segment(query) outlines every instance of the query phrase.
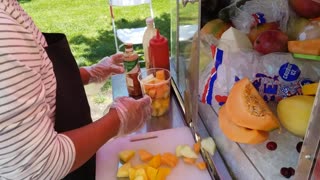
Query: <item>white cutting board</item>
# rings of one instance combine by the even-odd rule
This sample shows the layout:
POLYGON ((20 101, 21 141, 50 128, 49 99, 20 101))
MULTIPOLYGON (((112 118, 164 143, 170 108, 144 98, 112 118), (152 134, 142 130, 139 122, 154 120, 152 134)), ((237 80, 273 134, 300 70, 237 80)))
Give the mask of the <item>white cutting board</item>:
MULTIPOLYGON (((187 144, 193 147, 194 140, 190 130, 188 127, 183 127, 181 128, 169 129, 130 136, 123 137, 115 139, 110 141, 100 148, 96 156, 96 180, 116 180, 116 174, 118 167, 119 160, 118 153, 122 150, 126 150, 131 149, 135 150, 144 149, 154 154, 168 152, 175 153, 175 149, 178 145, 187 144), (132 140, 140 139, 143 138, 145 140, 133 141, 132 140)), ((179 162, 175 168, 173 168, 170 174, 167 178, 167 180, 212 180, 207 170, 202 171, 198 169, 195 165, 191 165, 185 164, 180 157, 179 162)), ((132 162, 133 164, 137 163, 142 164, 142 162, 138 160, 138 155, 136 154, 135 158, 132 162)), ((202 160, 202 156, 198 160, 202 160)))

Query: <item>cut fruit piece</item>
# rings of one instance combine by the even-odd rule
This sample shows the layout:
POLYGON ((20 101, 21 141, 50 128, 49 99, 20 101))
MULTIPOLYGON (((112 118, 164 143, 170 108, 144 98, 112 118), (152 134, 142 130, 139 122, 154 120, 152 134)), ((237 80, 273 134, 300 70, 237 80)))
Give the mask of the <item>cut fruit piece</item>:
POLYGON ((154 155, 149 152, 143 149, 140 149, 138 152, 139 156, 141 161, 145 162, 151 160, 153 156, 154 155))
POLYGON ((197 154, 201 153, 200 152, 201 144, 199 140, 198 142, 196 142, 193 146, 194 152, 197 154))
POLYGON ((161 156, 162 155, 158 154, 154 156, 153 157, 148 163, 148 165, 154 168, 159 168, 159 167, 161 164, 161 156))
POLYGON ((129 179, 132 180, 135 178, 136 169, 132 168, 129 168, 129 179))
POLYGON ((125 177, 129 177, 129 170, 131 167, 131 163, 129 162, 124 164, 118 169, 117 173, 117 177, 121 178, 125 177))
POLYGON ((182 145, 182 148, 180 150, 181 155, 184 157, 197 159, 198 157, 198 156, 189 145, 182 145))
POLYGON ((167 176, 171 173, 171 169, 166 167, 161 167, 158 169, 158 173, 156 179, 157 180, 165 180, 167 176))
POLYGON ((146 171, 147 173, 148 179, 151 180, 155 180, 158 172, 158 169, 154 168, 150 166, 148 166, 146 171))
POLYGON ((186 164, 190 164, 191 165, 195 164, 196 160, 197 159, 184 157, 183 160, 186 164))
POLYGON ((258 130, 250 129, 236 125, 231 119, 230 121, 230 117, 227 112, 225 105, 224 105, 220 108, 219 113, 219 124, 220 128, 225 135, 231 140, 236 142, 250 144, 256 144, 261 143, 268 139, 268 132, 258 130))
POLYGON ((290 41, 288 42, 288 46, 289 52, 300 54, 318 55, 320 55, 320 38, 316 39, 312 39, 300 41, 290 41))
POLYGON ((183 156, 182 155, 181 153, 181 149, 182 149, 184 145, 178 145, 176 148, 175 153, 176 151, 176 156, 179 157, 183 156))
POLYGON ((266 131, 270 131, 279 128, 279 124, 278 120, 256 89, 249 80, 248 78, 243 78, 234 84, 227 99, 226 104, 226 110, 230 115, 232 121, 239 126, 245 127, 251 129, 261 130, 266 131))
POLYGON ((124 150, 120 152, 119 155, 120 160, 124 162, 128 162, 135 154, 135 151, 133 150, 124 150))
POLYGON ((277 107, 278 116, 282 125, 290 132, 300 137, 304 137, 305 134, 308 127, 310 117, 313 105, 315 98, 314 96, 298 95, 297 96, 293 96, 282 99, 279 103, 277 107))
POLYGON ((161 164, 166 165, 170 167, 175 167, 177 165, 178 161, 177 155, 176 157, 174 154, 167 152, 168 153, 163 153, 165 154, 161 155, 161 164))
POLYGON ((208 152, 211 156, 213 156, 216 148, 216 145, 214 141, 211 137, 208 137, 201 140, 201 148, 202 148, 208 152))
POLYGON ((316 95, 317 89, 319 85, 319 83, 313 83, 311 84, 307 84, 302 86, 302 93, 305 95, 316 95))
POLYGON ((160 71, 156 71, 156 78, 160 80, 165 80, 166 79, 165 72, 164 70, 158 70, 160 71))
POLYGON ((141 169, 137 169, 135 173, 135 180, 138 178, 140 180, 140 179, 143 180, 148 180, 148 178, 146 172, 144 168, 139 168, 141 169))
POLYGON ((197 165, 198 169, 202 170, 206 170, 206 163, 204 162, 198 162, 197 164, 196 162, 196 167, 197 165))

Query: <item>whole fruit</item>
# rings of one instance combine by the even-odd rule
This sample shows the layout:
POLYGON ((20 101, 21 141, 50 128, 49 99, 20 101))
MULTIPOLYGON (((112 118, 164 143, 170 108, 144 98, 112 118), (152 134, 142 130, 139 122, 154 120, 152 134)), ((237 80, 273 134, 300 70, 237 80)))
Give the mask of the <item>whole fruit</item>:
POLYGON ((312 110, 313 104, 315 98, 312 96, 296 95, 298 96, 292 96, 284 99, 280 101, 277 107, 277 111, 279 119, 282 125, 290 132, 300 137, 304 137, 309 122, 309 118, 312 110))
POLYGON ((316 2, 313 0, 289 0, 289 3, 293 10, 299 15, 306 18, 315 18, 320 16, 320 3, 316 2))
POLYGON ((259 52, 263 54, 266 54, 276 52, 287 52, 288 50, 288 36, 284 33, 280 31, 276 30, 268 30, 261 33, 260 34, 257 38, 254 43, 254 49, 259 52))
POLYGON ((249 33, 248 36, 250 40, 252 43, 253 44, 256 39, 260 34, 261 33, 268 30, 279 30, 279 24, 276 22, 270 22, 268 23, 267 23, 260 25, 257 26, 252 28, 249 33))

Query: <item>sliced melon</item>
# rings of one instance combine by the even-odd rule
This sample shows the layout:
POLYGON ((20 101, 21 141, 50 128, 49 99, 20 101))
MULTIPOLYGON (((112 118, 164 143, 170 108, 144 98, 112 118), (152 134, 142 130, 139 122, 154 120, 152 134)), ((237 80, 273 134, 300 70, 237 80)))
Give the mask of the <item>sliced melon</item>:
POLYGON ((266 131, 270 131, 279 128, 279 122, 277 118, 270 109, 266 103, 252 84, 248 78, 244 78, 239 81, 235 83, 231 90, 226 102, 226 108, 230 115, 232 121, 239 126, 245 127, 251 129, 261 130, 266 131))
POLYGON ((227 138, 228 138, 233 141, 241 143, 252 144, 257 144, 263 142, 268 139, 268 132, 258 130, 250 129, 243 127, 237 125, 231 120, 226 108, 225 105, 220 108, 219 113, 219 124, 220 128, 227 138))

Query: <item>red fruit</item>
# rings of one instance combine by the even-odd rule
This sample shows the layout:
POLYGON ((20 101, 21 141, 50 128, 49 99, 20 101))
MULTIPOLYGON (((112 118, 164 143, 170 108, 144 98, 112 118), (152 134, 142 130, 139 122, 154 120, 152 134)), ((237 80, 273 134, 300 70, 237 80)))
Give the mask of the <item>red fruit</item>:
POLYGON ((248 35, 248 37, 253 44, 256 39, 260 34, 261 33, 268 30, 279 30, 279 23, 275 22, 271 22, 263 24, 253 27, 252 29, 251 29, 248 35))
POLYGON ((266 146, 268 150, 272 151, 276 150, 277 146, 277 144, 275 142, 271 141, 267 143, 266 146))
POLYGON ((312 0, 289 0, 289 3, 293 10, 299 15, 306 18, 315 18, 320 16, 320 3, 316 2, 312 0))
POLYGON ((268 30, 263 32, 257 37, 257 38, 254 43, 254 49, 259 52, 263 54, 266 54, 274 52, 287 52, 288 50, 288 36, 284 33, 280 31, 276 30, 268 30))

